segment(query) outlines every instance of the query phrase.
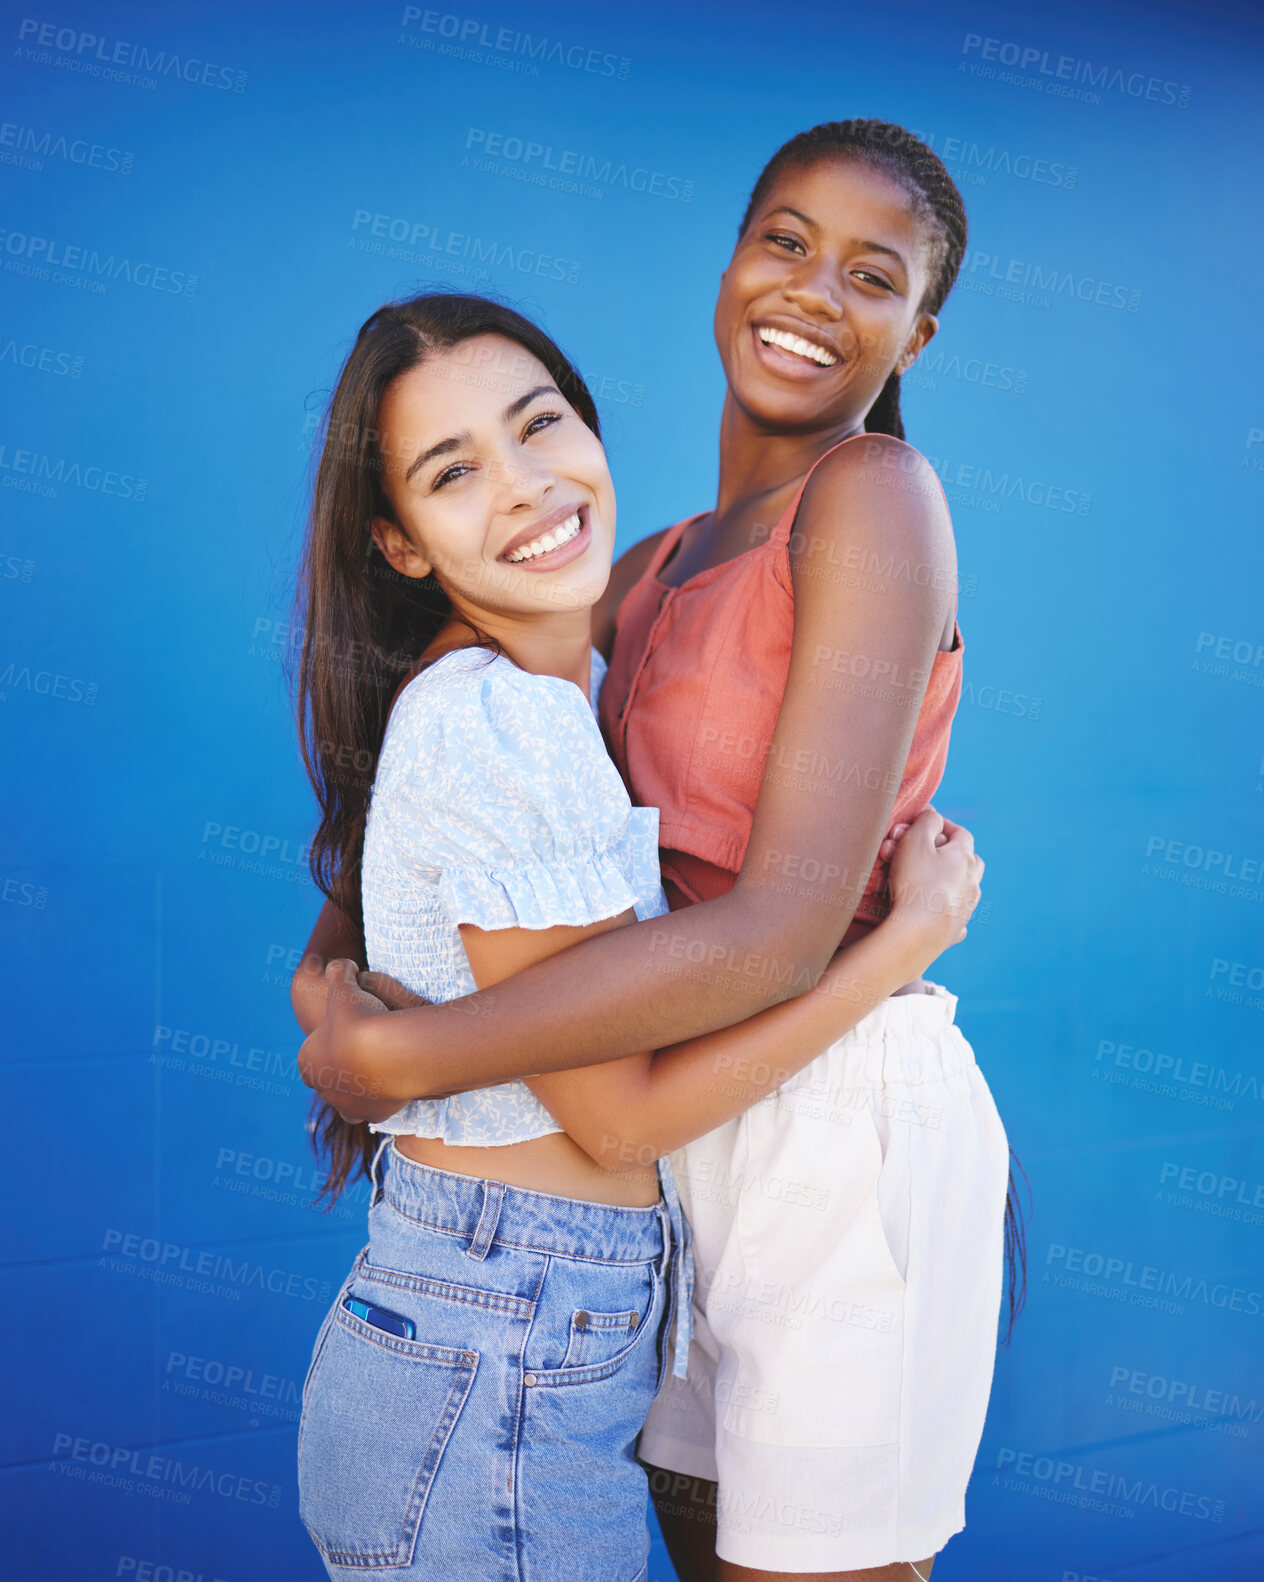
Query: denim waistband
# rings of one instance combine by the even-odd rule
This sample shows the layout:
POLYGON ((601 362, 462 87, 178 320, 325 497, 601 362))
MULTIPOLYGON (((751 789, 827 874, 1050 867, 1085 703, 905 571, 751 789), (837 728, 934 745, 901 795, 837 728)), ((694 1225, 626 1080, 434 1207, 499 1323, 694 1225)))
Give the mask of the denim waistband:
POLYGON ((379 1160, 394 1134, 383 1134, 369 1171, 373 1202, 381 1194, 403 1217, 437 1231, 469 1239, 469 1255, 482 1260, 494 1244, 606 1264, 655 1260, 662 1278, 672 1265, 676 1306, 673 1373, 685 1378, 692 1328, 691 1302, 694 1279, 691 1237, 667 1158, 659 1160, 660 1202, 647 1208, 621 1207, 550 1195, 482 1178, 470 1177, 424 1165, 393 1147, 384 1180, 379 1180, 379 1160))
POLYGON ((472 1256, 485 1257, 493 1244, 603 1263, 663 1262, 671 1240, 669 1216, 663 1203, 644 1208, 615 1206, 551 1195, 490 1180, 449 1172, 417 1162, 392 1147, 384 1182, 378 1182, 377 1160, 392 1134, 386 1134, 377 1150, 372 1183, 402 1216, 437 1231, 468 1239, 472 1256))

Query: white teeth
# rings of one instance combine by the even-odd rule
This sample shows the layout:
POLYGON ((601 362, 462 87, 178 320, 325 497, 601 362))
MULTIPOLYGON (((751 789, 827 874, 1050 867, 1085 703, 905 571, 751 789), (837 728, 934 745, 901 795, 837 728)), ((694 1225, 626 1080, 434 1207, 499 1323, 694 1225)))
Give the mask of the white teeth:
POLYGON ((554 549, 576 537, 581 529, 581 515, 577 511, 569 518, 537 539, 518 548, 506 557, 511 563, 517 563, 537 557, 554 549))
POLYGON ((839 359, 823 347, 785 331, 768 326, 759 326, 757 332, 763 344, 771 344, 814 361, 819 365, 827 367, 835 365, 839 359))

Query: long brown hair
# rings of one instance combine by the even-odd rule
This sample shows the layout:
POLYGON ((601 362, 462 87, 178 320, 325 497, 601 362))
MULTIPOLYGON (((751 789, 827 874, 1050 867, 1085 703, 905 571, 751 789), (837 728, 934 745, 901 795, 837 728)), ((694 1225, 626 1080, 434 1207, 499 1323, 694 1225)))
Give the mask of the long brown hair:
MULTIPOLYGON (((373 518, 396 519, 385 489, 379 417, 382 401, 393 381, 430 357, 478 336, 497 335, 517 343, 540 362, 586 425, 600 439, 599 420, 591 394, 576 368, 543 330, 505 304, 474 294, 427 292, 383 305, 365 321, 344 364, 325 414, 296 596, 296 622, 304 630, 294 690, 302 755, 321 813, 309 856, 314 884, 363 931, 360 882, 363 841, 372 785, 394 695, 442 626, 456 616, 438 580, 403 577, 391 568, 370 536, 373 518)), ((364 1124, 349 1123, 317 1096, 307 1126, 317 1158, 326 1162, 321 1197, 330 1209, 355 1175, 368 1176, 377 1139, 364 1124)), ((496 642, 467 621, 476 642, 498 650, 496 642)), ((473 360, 467 377, 476 382, 484 376, 473 360)))

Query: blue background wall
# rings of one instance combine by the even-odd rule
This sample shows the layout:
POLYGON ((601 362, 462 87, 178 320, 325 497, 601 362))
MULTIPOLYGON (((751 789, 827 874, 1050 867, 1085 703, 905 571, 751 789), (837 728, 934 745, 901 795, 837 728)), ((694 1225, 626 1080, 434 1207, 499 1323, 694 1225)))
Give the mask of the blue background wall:
POLYGON ((390 4, 97 6, 78 3, 1 23, 0 716, 5 747, 1 884, 9 1111, 6 1357, 16 1363, 17 1409, 3 1414, 3 1501, 18 1517, 5 1571, 14 1578, 318 1578, 322 1570, 296 1516, 293 1468, 299 1390, 316 1325, 363 1235, 363 1185, 330 1218, 316 1213, 287 977, 320 903, 302 862, 313 821, 280 666, 316 414, 358 324, 378 302, 427 282, 488 287, 543 318, 600 393, 626 543, 713 500, 721 377, 709 330, 715 286, 756 171, 783 138, 821 119, 872 114, 917 128, 948 159, 970 207, 972 255, 904 404, 910 437, 940 466, 959 528, 967 682, 941 805, 973 827, 988 861, 986 921, 942 968, 1034 1186, 1030 1306, 999 1366, 964 1532, 936 1564, 935 1579, 1242 1579, 1262 1574, 1263 1300, 1264 684, 1264 398, 1260 397, 1259 22, 1230 6, 966 5, 547 5, 471 0, 469 13, 390 4), (495 135, 611 162, 579 192, 524 180, 544 164, 495 135), (451 234, 497 244, 506 261, 479 274, 451 234), (374 215, 408 230, 402 257, 373 240, 374 215), (520 33, 548 39, 552 60, 525 55, 520 33))

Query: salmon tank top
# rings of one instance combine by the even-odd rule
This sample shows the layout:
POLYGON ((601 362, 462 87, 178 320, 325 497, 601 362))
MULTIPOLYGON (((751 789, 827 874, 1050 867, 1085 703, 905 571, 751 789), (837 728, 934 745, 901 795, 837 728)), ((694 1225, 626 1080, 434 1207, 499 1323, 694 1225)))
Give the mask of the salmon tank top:
MULTIPOLYGON (((788 677, 795 617, 789 543, 803 489, 822 456, 806 476, 766 541, 671 588, 657 576, 690 525, 708 513, 699 512, 669 527, 645 570, 621 602, 608 674, 600 696, 599 717, 607 744, 635 805, 658 807, 662 883, 672 911, 729 892, 745 858, 753 816, 788 677)), ((930 802, 943 777, 953 718, 961 695, 963 642, 955 620, 953 648, 935 654, 890 823, 909 821, 930 802)), ((871 929, 888 913, 887 862, 877 859, 855 914, 855 923, 871 929)), ((857 565, 855 574, 881 576, 883 567, 857 565)))

